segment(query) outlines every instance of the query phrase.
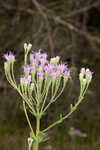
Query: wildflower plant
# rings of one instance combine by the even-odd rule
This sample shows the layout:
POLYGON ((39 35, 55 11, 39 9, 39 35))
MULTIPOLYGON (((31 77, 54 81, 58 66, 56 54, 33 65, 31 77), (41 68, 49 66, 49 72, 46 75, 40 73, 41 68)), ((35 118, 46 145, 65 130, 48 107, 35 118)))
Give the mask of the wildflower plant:
POLYGON ((16 82, 13 69, 14 64, 15 60, 15 56, 10 52, 9 53, 4 55, 4 57, 6 60, 6 62, 4 62, 4 68, 6 77, 8 81, 13 87, 21 95, 23 104, 23 107, 25 114, 30 130, 30 135, 28 138, 28 150, 32 149, 34 150, 38 150, 39 148, 39 143, 46 141, 48 139, 47 132, 48 130, 61 123, 67 118, 76 110, 78 105, 80 104, 83 99, 87 89, 91 81, 92 77, 92 72, 88 69, 82 68, 80 74, 79 73, 80 87, 80 94, 78 99, 75 105, 71 104, 69 113, 65 115, 60 114, 60 116, 58 120, 57 120, 46 128, 47 129, 41 130, 40 123, 41 118, 45 115, 45 113, 52 103, 54 103, 62 93, 70 77, 70 71, 67 66, 66 64, 60 63, 60 57, 58 56, 54 57, 49 60, 47 59, 47 55, 46 53, 42 53, 40 49, 38 52, 31 52, 31 49, 32 45, 30 44, 25 43, 24 46, 25 53, 24 60, 23 74, 20 78, 20 79, 19 83, 16 82), (28 110, 36 119, 36 131, 33 130, 32 125, 29 119, 28 113, 27 112, 28 110), (28 58, 29 55, 29 60, 28 58))

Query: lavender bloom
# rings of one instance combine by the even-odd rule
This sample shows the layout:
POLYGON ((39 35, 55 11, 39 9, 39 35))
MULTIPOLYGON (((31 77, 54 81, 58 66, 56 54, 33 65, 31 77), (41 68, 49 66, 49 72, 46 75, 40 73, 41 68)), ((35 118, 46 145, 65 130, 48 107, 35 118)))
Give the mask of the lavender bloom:
POLYGON ((45 53, 41 54, 41 57, 46 59, 47 55, 48 54, 45 53))
POLYGON ((88 69, 86 69, 86 75, 87 75, 92 78, 92 76, 93 72, 92 72, 88 69))
POLYGON ((66 79, 70 78, 70 71, 68 70, 69 71, 65 71, 63 74, 64 78, 68 78, 66 79))
POLYGON ((26 78, 25 77, 21 77, 20 80, 21 83, 25 83, 26 82, 26 78))
POLYGON ((30 71, 31 71, 35 72, 36 70, 36 66, 34 65, 30 67, 30 71))
POLYGON ((34 53, 35 58, 38 59, 42 58, 43 54, 42 56, 41 50, 41 48, 39 51, 34 53))
POLYGON ((57 72, 52 72, 51 71, 50 76, 54 79, 59 76, 59 73, 57 72))
POLYGON ((60 65, 56 66, 56 70, 62 73, 64 72, 65 69, 66 71, 67 66, 64 64, 58 64, 60 65))
POLYGON ((38 64, 38 62, 34 57, 32 60, 32 65, 34 65, 38 64))
POLYGON ((33 87, 36 85, 33 83, 31 83, 30 86, 33 87))
POLYGON ((30 72, 30 66, 26 66, 25 68, 24 66, 24 72, 30 72))
POLYGON ((39 51, 34 53, 35 57, 38 58, 45 58, 46 60, 47 54, 45 53, 41 53, 41 48, 39 51))
POLYGON ((86 133, 82 133, 80 130, 76 129, 72 129, 72 131, 70 131, 70 134, 71 136, 74 135, 81 137, 87 137, 87 134, 86 133))
POLYGON ((15 60, 15 56, 10 52, 9 54, 5 54, 4 57, 7 61, 14 62, 15 60))
POLYGON ((39 75, 40 78, 43 78, 44 76, 44 72, 38 72, 37 75, 39 75))
POLYGON ((20 82, 23 83, 30 83, 31 81, 31 76, 30 74, 27 78, 23 77, 20 78, 20 82))
POLYGON ((54 70, 55 68, 55 66, 53 64, 49 64, 44 67, 45 72, 50 72, 54 70))
POLYGON ((39 60, 42 65, 43 63, 43 65, 48 63, 48 61, 44 58, 40 58, 39 60))

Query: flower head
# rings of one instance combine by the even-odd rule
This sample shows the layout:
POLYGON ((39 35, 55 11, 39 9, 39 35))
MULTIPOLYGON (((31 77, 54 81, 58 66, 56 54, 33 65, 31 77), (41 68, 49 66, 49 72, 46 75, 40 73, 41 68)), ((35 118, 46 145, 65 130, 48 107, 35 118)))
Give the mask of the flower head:
POLYGON ((28 72, 29 73, 31 68, 29 67, 31 66, 25 66, 24 68, 24 72, 28 72))
POLYGON ((45 77, 44 76, 44 72, 38 72, 37 75, 41 78, 45 77))
POLYGON ((33 83, 31 83, 30 86, 33 87, 36 85, 33 83))
POLYGON ((16 61, 15 60, 15 55, 14 57, 13 53, 10 52, 10 53, 5 54, 4 57, 7 61, 12 62, 16 61))
POLYGON ((59 75, 59 73, 57 72, 51 72, 50 75, 53 79, 57 78, 59 75))
POLYGON ((70 78, 70 70, 66 71, 63 73, 64 78, 68 78, 66 79, 70 78))
POLYGON ((57 71, 62 73, 66 70, 67 66, 64 64, 60 64, 56 66, 56 69, 57 71))
POLYGON ((44 67, 45 72, 52 72, 55 68, 56 67, 52 64, 48 63, 49 64, 44 67))

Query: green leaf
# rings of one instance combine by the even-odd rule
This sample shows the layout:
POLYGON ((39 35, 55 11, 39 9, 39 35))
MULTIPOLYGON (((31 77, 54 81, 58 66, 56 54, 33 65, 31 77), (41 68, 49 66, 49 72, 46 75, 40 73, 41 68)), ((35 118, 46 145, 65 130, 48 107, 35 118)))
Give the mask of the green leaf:
POLYGON ((39 135, 39 143, 47 141, 49 138, 47 134, 48 133, 40 132, 39 133, 38 137, 39 135))

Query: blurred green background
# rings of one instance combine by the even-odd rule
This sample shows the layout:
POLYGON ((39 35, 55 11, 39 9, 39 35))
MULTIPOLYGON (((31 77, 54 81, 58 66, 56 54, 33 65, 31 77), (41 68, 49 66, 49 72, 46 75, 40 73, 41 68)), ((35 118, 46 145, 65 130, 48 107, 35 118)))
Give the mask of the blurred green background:
MULTIPOLYGON (((18 81, 21 73, 22 75, 23 61, 24 53, 23 46, 25 42, 29 42, 33 44, 32 50, 37 50, 41 48, 43 52, 47 52, 50 58, 57 55, 61 57, 62 61, 67 63, 71 71, 72 78, 69 82, 64 92, 58 100, 57 103, 53 104, 46 114, 41 122, 41 129, 45 128, 57 118, 61 112, 65 113, 69 111, 70 104, 73 103, 74 104, 77 99, 79 92, 79 81, 78 77, 79 71, 81 67, 90 68, 91 71, 94 72, 92 82, 87 92, 84 100, 78 108, 76 112, 69 118, 60 125, 56 127, 48 133, 50 139, 45 143, 41 144, 40 149, 41 150, 98 150, 100 146, 100 18, 100 0, 91 0, 41 0, 0 0, 0 150, 23 150, 27 149, 27 138, 29 135, 29 131, 25 116, 23 110, 21 97, 13 89, 8 83, 5 77, 3 66, 4 61, 3 56, 5 52, 12 51, 16 55, 15 70, 16 80, 18 81), (68 134, 71 127, 78 129, 82 132, 87 134, 87 137, 80 137, 76 136, 72 137, 68 134)), ((34 129, 35 127, 35 119, 29 114, 34 129)))

